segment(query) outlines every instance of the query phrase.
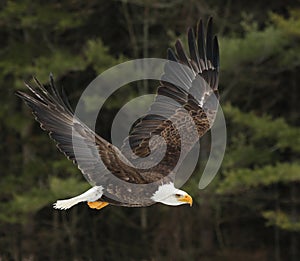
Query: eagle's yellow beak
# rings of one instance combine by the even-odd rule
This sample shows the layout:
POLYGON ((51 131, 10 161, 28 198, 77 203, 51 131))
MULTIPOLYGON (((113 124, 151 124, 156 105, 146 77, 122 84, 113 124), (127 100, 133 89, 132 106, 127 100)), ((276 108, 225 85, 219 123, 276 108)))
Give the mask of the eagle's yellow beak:
POLYGON ((187 203, 191 206, 192 206, 193 202, 193 200, 191 196, 190 195, 186 195, 178 199, 179 201, 187 203))

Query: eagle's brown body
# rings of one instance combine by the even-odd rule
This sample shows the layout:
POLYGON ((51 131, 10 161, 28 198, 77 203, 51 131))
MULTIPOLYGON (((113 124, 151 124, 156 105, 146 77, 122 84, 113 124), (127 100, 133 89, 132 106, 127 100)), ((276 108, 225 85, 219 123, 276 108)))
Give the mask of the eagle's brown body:
MULTIPOLYGON (((172 108, 166 103, 162 103, 158 97, 150 107, 148 114, 140 119, 133 128, 127 139, 134 154, 140 157, 145 157, 150 155, 149 141, 154 135, 159 135, 165 140, 167 147, 166 153, 160 163, 148 169, 136 168, 131 164, 132 159, 128 155, 128 149, 123 146, 120 150, 98 135, 84 124, 81 120, 76 118, 64 94, 59 92, 55 86, 52 77, 50 77, 50 92, 36 80, 37 88, 27 85, 32 95, 17 91, 17 95, 21 97, 32 110, 36 120, 40 123, 41 127, 48 132, 50 136, 56 143, 58 148, 71 160, 76 164, 90 184, 94 186, 103 186, 104 190, 103 195, 100 200, 116 205, 127 206, 147 206, 155 203, 151 198, 160 184, 174 182, 174 175, 173 171, 181 154, 186 155, 198 139, 208 131, 212 125, 217 111, 217 105, 212 102, 212 97, 218 96, 218 83, 219 55, 217 38, 212 36, 212 21, 209 20, 206 39, 205 41, 202 21, 198 24, 197 40, 191 28, 188 33, 188 40, 190 57, 187 56, 180 41, 177 41, 175 47, 177 55, 172 50, 168 50, 168 60, 188 66, 192 73, 188 76, 184 76, 182 80, 186 87, 185 89, 165 81, 163 76, 157 91, 158 95, 167 97, 177 102, 172 108), (170 118, 162 117, 152 113, 169 109, 170 118), (197 137, 189 134, 189 129, 196 127, 197 137), (151 183, 145 191, 142 186, 132 186, 129 184, 136 184, 141 185, 151 183), (192 96, 189 91, 193 89, 199 93, 198 97, 192 96), (180 127, 184 128, 184 138, 180 133, 180 127), (120 182, 113 182, 116 177, 120 182), (181 140, 185 140, 184 147, 181 140), (187 113, 191 118, 186 117, 187 113), (76 146, 76 153, 73 151, 76 146), (198 86, 203 84, 207 86, 198 86)), ((153 148, 159 149, 160 144, 154 142, 153 148)), ((171 73, 166 68, 165 76, 171 73)))

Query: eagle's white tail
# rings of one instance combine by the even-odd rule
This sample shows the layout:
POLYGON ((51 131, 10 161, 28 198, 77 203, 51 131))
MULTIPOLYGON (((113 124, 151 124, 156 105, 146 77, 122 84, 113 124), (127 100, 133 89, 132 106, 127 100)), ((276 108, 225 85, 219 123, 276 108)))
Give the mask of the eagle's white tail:
POLYGON ((92 202, 98 200, 103 194, 103 187, 101 186, 95 186, 84 193, 72 198, 64 200, 59 200, 55 203, 53 205, 54 208, 63 210, 68 209, 77 204, 81 202, 87 201, 92 202))

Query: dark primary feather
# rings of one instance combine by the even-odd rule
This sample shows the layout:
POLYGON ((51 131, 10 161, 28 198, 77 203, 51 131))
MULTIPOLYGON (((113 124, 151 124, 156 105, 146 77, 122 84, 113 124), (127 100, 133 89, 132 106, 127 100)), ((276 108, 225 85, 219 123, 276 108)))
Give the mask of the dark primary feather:
MULTIPOLYGON (((168 59, 188 66, 192 72, 185 70, 180 71, 174 70, 172 66, 167 64, 165 68, 165 72, 162 78, 161 84, 158 89, 156 98, 149 110, 146 116, 142 117, 133 127, 129 136, 125 140, 121 151, 129 158, 131 154, 125 145, 128 141, 132 150, 138 157, 146 157, 150 155, 149 141, 153 136, 158 135, 164 138, 167 146, 167 153, 159 164, 152 169, 158 172, 166 172, 166 174, 173 170, 181 153, 187 154, 199 137, 203 136, 212 126, 216 113, 218 105, 214 97, 218 97, 219 48, 217 38, 212 35, 212 18, 208 20, 206 38, 204 32, 204 28, 202 20, 199 21, 197 29, 197 37, 195 37, 193 29, 188 29, 188 44, 190 57, 188 57, 183 47, 182 43, 178 40, 175 45, 176 55, 172 49, 168 49, 168 59), (197 139, 193 138, 189 139, 189 134, 184 137, 180 137, 179 130, 174 127, 177 126, 187 131, 191 130, 195 123, 198 134, 197 139), (181 85, 178 86, 168 82, 164 79, 174 79, 181 85), (186 112, 192 117, 193 123, 186 120, 186 112), (174 100, 174 103, 162 99, 161 95, 174 100), (154 118, 154 115, 166 115, 169 117, 158 117, 154 118), (185 145, 181 142, 185 138, 185 145)), ((152 150, 161 150, 161 142, 152 144, 152 150)), ((130 161, 134 162, 134 158, 130 158, 130 161)))
POLYGON ((186 54, 181 41, 179 40, 177 40, 175 44, 176 52, 177 52, 178 60, 184 64, 189 65, 187 66, 191 67, 189 60, 186 54))
POLYGON ((213 58, 213 47, 212 43, 213 39, 212 30, 212 18, 210 18, 208 22, 207 28, 206 43, 206 52, 207 60, 211 62, 212 62, 213 58))
POLYGON ((199 62, 201 63, 202 61, 202 66, 199 68, 207 68, 207 59, 205 47, 205 41, 204 30, 204 26, 202 20, 200 20, 197 27, 197 41, 199 56, 201 60, 199 62))
POLYGON ((26 85, 32 94, 30 95, 20 91, 19 90, 16 94, 23 99, 28 106, 32 109, 35 119, 39 122, 41 127, 48 132, 50 136, 56 143, 58 148, 71 160, 75 163, 89 182, 93 185, 103 185, 103 184, 108 173, 107 169, 119 178, 125 181, 133 183, 146 183, 145 179, 140 175, 136 169, 126 164, 126 160, 119 150, 114 146, 99 136, 78 119, 74 115, 65 95, 60 93, 54 84, 53 77, 50 75, 50 92, 36 79, 35 80, 37 87, 33 87, 27 84, 26 85), (76 158, 73 146, 77 148, 76 158), (72 144, 72 132, 74 136, 72 144))
POLYGON ((195 71, 200 71, 199 63, 200 63, 199 53, 198 53, 196 44, 195 35, 193 29, 194 28, 189 28, 188 33, 188 42, 191 59, 191 62, 193 66, 197 66, 195 67, 197 68, 193 67, 195 71))
POLYGON ((167 56, 169 60, 176 62, 178 61, 178 60, 174 52, 171 48, 168 48, 167 52, 167 56))

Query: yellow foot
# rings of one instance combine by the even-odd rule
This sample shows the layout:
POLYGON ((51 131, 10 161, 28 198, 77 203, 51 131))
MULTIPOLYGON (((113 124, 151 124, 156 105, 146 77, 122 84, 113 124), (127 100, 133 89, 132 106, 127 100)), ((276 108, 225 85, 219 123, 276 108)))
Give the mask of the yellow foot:
POLYGON ((100 201, 97 201, 93 202, 87 202, 88 206, 93 209, 97 209, 99 210, 103 208, 109 204, 110 203, 100 201))

